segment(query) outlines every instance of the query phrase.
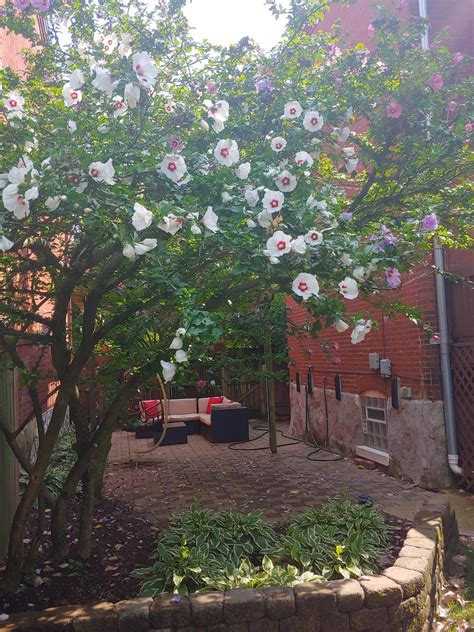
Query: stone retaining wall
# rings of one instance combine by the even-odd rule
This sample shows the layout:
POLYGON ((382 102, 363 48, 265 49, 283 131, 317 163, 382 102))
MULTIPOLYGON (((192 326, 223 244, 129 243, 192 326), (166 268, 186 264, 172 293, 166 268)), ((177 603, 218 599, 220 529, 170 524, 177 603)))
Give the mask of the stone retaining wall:
POLYGON ((357 580, 351 579, 330 581, 323 584, 305 583, 292 587, 271 587, 258 590, 243 588, 222 592, 199 593, 181 597, 165 594, 153 599, 140 599, 113 604, 103 603, 90 606, 52 608, 41 612, 15 615, 7 622, 0 625, 0 630, 23 632, 187 632, 343 632, 351 630, 363 632, 429 632, 437 606, 445 569, 456 547, 458 534, 456 519, 448 504, 427 504, 417 515, 394 565, 377 576, 365 576, 357 580))

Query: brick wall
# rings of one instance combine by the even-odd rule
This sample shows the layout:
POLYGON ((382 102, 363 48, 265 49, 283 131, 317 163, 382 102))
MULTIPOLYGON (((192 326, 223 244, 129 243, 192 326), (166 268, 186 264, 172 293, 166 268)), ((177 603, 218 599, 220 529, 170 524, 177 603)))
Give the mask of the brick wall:
MULTIPOLYGON (((297 336, 289 336, 289 353, 293 364, 290 368, 291 380, 295 381, 296 371, 300 372, 303 383, 306 383, 306 375, 309 365, 313 368, 315 385, 322 386, 323 376, 327 376, 332 385, 334 374, 341 374, 344 392, 358 393, 372 388, 389 396, 390 382, 368 367, 368 353, 379 352, 380 356, 391 359, 393 375, 401 377, 402 385, 413 388, 413 396, 421 399, 436 400, 441 398, 441 382, 438 347, 430 343, 430 336, 402 315, 390 320, 362 300, 346 301, 347 312, 352 315, 370 310, 379 324, 379 328, 369 333, 362 343, 353 346, 350 340, 350 330, 338 334, 335 329, 323 329, 316 340, 303 333, 297 336), (322 349, 329 346, 328 353, 322 349)), ((434 288, 434 277, 429 267, 418 266, 410 273, 404 275, 401 289, 391 291, 391 297, 421 310, 425 322, 437 332, 436 298, 434 288)), ((303 304, 298 304, 288 297, 289 320, 300 326, 313 322, 303 304)))

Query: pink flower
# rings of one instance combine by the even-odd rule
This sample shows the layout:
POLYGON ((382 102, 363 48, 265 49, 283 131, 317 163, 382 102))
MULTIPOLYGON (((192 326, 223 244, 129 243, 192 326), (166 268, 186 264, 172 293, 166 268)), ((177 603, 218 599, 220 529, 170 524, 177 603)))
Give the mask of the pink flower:
POLYGON ((466 132, 471 133, 474 129, 474 123, 470 122, 468 122, 465 126, 465 128, 464 128, 466 132))
POLYGON ((401 282, 400 273, 397 269, 392 267, 388 269, 384 272, 386 278, 387 284, 390 288, 396 288, 400 286, 401 282))
POLYGON ((29 8, 30 6, 30 0, 14 0, 14 5, 17 9, 21 10, 25 10, 29 8))
POLYGON ((218 89, 216 84, 212 82, 209 82, 206 87, 209 92, 214 95, 216 94, 218 89))
POLYGON ((453 65, 457 65, 463 61, 464 57, 464 55, 460 52, 456 52, 453 56, 452 60, 453 64, 453 65))
POLYGON ((444 84, 444 81, 442 75, 438 73, 432 75, 430 79, 428 80, 427 85, 434 91, 438 91, 443 88, 444 84))
POLYGON ((333 356, 332 359, 332 363, 336 365, 340 365, 342 362, 342 358, 339 356, 333 356))
POLYGON ((398 119, 402 114, 403 110, 402 106, 398 103, 394 101, 393 101, 388 104, 386 110, 388 118, 394 119, 398 119))
POLYGON ((439 225, 438 222, 436 214, 433 212, 424 217, 422 221, 422 229, 425 231, 432 231, 437 229, 439 225))
POLYGON ((31 6, 36 9, 41 10, 39 11, 44 12, 46 11, 50 8, 51 4, 51 0, 31 0, 31 6))
POLYGON ((183 144, 180 139, 176 136, 171 136, 168 140, 168 144, 172 151, 177 153, 183 150, 183 144))
POLYGON ((375 28, 373 24, 371 22, 368 26, 367 30, 368 36, 369 38, 373 38, 375 33, 375 28))
POLYGON ((206 387, 208 382, 202 379, 198 379, 195 384, 198 389, 202 389, 206 387))

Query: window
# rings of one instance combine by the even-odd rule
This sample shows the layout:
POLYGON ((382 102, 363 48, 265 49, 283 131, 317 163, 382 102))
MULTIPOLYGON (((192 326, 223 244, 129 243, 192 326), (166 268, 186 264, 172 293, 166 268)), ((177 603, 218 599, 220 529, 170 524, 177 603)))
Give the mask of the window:
POLYGON ((364 439, 364 445, 373 448, 383 451, 388 451, 387 432, 387 400, 383 398, 361 396, 360 401, 361 401, 362 423, 364 439))

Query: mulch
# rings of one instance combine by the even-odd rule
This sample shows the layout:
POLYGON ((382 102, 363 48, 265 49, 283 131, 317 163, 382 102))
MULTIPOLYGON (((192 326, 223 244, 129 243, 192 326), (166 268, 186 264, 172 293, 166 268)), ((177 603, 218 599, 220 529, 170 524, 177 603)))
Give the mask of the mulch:
MULTIPOLYGON (((84 604, 101 601, 115 602, 138 597, 140 580, 131 575, 136 568, 152 565, 158 530, 136 514, 130 506, 117 501, 103 500, 98 507, 94 523, 94 549, 92 558, 88 562, 72 556, 61 562, 51 561, 49 545, 46 541, 35 570, 24 582, 15 594, 7 594, 0 592, 0 614, 39 610, 49 607, 65 605, 84 604)), ((396 558, 410 526, 408 521, 385 515, 385 519, 393 527, 393 537, 379 564, 384 568, 390 566, 396 558)), ((76 529, 72 524, 68 536, 72 545, 77 541, 76 529)))

